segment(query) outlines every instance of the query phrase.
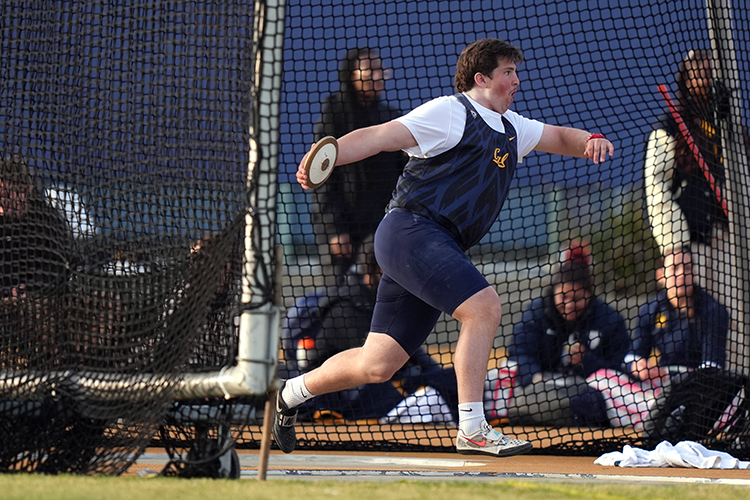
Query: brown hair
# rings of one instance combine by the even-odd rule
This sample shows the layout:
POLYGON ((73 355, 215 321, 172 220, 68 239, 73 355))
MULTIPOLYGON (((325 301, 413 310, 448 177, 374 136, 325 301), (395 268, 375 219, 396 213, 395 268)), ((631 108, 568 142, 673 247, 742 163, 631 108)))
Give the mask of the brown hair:
POLYGON ((486 38, 474 42, 467 46, 460 55, 456 65, 455 86, 457 92, 467 92, 475 86, 474 77, 477 72, 489 76, 497 67, 500 59, 507 59, 519 65, 524 59, 520 49, 504 41, 493 38, 486 38))

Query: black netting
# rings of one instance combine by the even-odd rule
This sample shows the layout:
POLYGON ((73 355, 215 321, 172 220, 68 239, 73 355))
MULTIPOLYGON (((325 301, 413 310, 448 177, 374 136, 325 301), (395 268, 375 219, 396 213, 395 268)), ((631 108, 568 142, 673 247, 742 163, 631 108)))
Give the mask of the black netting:
MULTIPOLYGON (((503 311, 485 381, 484 404, 489 420, 505 433, 533 441, 537 451, 590 455, 632 444, 651 446, 661 440, 693 439, 747 458, 748 283, 747 180, 748 5, 722 2, 523 2, 510 8, 490 1, 346 1, 281 4, 285 14, 250 1, 8 1, 0 5, 0 122, 3 292, 0 320, 0 469, 121 473, 151 441, 165 446, 173 459, 166 473, 234 477, 238 469, 232 445, 259 447, 261 398, 175 400, 175 389, 185 373, 214 373, 236 362, 240 313, 270 304, 274 294, 273 242, 285 248, 281 378, 314 368, 334 352, 362 343, 369 326, 373 291, 361 277, 373 272, 371 237, 407 158, 396 152, 340 169, 324 187, 305 193, 293 178, 300 160, 315 139, 390 120, 435 97, 452 94, 457 57, 467 44, 487 36, 506 40, 522 49, 521 85, 511 109, 527 117, 601 133, 615 144, 616 155, 603 164, 533 151, 520 164, 500 217, 468 255, 502 299, 503 311), (597 325, 561 321, 551 291, 567 260, 585 268, 603 308, 590 315, 597 325), (704 292, 684 317, 670 307, 666 274, 686 275, 675 249, 690 249, 691 264, 704 292), (274 23, 285 50, 272 60, 259 60, 265 25, 274 23), (576 368, 580 344, 590 351, 607 350, 609 371, 576 368), (634 384, 628 373, 639 358, 658 366, 651 384, 634 384), (354 86, 373 98, 383 84, 375 106, 349 100, 341 91, 354 86), (542 320, 541 338, 524 329, 535 310, 542 320), (353 59, 368 64, 339 71, 348 51, 353 59), (274 82, 281 79, 281 111, 275 112, 274 82), (527 351, 551 345, 534 366, 527 351), (665 96, 674 100, 679 120, 670 112, 665 96), (268 169, 247 173, 256 162, 268 169)), ((453 450, 458 414, 453 360, 460 324, 442 314, 427 340, 392 381, 318 398, 303 407, 297 429, 300 449, 453 450)))
MULTIPOLYGON (((438 96, 453 95, 457 57, 468 43, 487 37, 503 39, 521 48, 526 60, 519 66, 520 88, 511 109, 529 118, 603 134, 615 144, 615 156, 602 163, 532 151, 520 164, 504 208, 489 233, 467 252, 503 302, 503 315, 488 368, 484 402, 488 415, 503 432, 534 441, 537 450, 588 455, 632 444, 652 446, 661 439, 692 439, 748 457, 745 392, 747 367, 747 181, 748 6, 746 2, 556 2, 523 2, 510 5, 486 1, 344 1, 287 3, 282 105, 278 236, 286 251, 284 299, 288 312, 282 332, 284 378, 316 366, 333 353, 364 341, 373 301, 371 291, 360 279, 367 274, 369 243, 407 158, 401 153, 388 153, 336 170, 327 184, 305 193, 293 178, 300 161, 314 140, 391 120, 438 96), (585 264, 601 303, 582 320, 565 322, 556 308, 552 290, 566 260, 585 264), (679 248, 691 249, 692 269, 701 286, 686 313, 669 306, 668 291, 656 274, 664 254, 668 272, 687 273, 670 253, 679 248), (638 383, 628 375, 639 358, 665 367, 650 383, 638 383), (664 85, 696 147, 689 145, 658 86, 664 85), (585 363, 575 355, 580 345, 589 351, 585 363), (680 67, 687 67, 685 85, 677 83, 680 67), (671 369, 670 385, 661 375, 671 369)), ((315 449, 391 449, 452 448, 456 430, 455 379, 450 383, 460 324, 443 314, 425 343, 392 382, 314 399, 302 408, 297 433, 300 447, 315 449)))
POLYGON ((221 420, 216 416, 207 430, 200 408, 214 406, 229 412, 214 400, 201 400, 191 414, 175 403, 175 390, 184 373, 219 371, 235 362, 242 274, 262 276, 245 289, 253 295, 245 308, 259 307, 272 301, 273 285, 258 246, 246 242, 246 215, 253 213, 249 203, 258 190, 269 190, 268 180, 256 172, 252 183, 248 173, 251 142, 258 134, 256 76, 257 33, 253 2, 49 1, 10 1, 0 5, 0 153, 0 215, 2 282, 0 334, 0 470, 15 471, 122 473, 158 434, 177 421, 182 434, 200 440, 215 432, 221 420), (254 252, 256 265, 244 264, 254 252))

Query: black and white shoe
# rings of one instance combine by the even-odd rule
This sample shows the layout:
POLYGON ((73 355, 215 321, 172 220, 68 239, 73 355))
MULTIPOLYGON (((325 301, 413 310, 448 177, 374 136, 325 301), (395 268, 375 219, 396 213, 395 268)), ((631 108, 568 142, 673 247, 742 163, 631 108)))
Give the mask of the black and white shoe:
POLYGON ((298 413, 298 408, 290 409, 283 400, 281 395, 286 382, 282 386, 278 391, 274 408, 274 416, 272 432, 277 445, 284 453, 290 453, 295 449, 296 443, 296 436, 295 425, 298 413))

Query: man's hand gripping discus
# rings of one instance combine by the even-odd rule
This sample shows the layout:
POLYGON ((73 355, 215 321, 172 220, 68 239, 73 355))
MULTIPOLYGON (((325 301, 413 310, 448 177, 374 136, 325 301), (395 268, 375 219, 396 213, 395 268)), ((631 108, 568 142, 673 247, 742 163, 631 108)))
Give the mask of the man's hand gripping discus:
POLYGON ((307 176, 307 188, 314 189, 326 182, 333 170, 338 154, 338 142, 333 136, 328 136, 319 140, 313 147, 307 155, 302 166, 307 176))

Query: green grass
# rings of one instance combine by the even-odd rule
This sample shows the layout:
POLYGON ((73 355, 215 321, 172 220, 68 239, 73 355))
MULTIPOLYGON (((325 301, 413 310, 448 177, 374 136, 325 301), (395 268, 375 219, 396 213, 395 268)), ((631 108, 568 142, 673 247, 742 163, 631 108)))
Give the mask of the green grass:
POLYGON ((88 499, 105 500, 214 500, 252 499, 263 500, 330 500, 334 499, 379 500, 477 500, 481 499, 504 500, 536 500, 565 499, 588 500, 733 500, 750 499, 750 488, 724 485, 647 485, 612 483, 572 483, 545 481, 533 482, 518 481, 478 482, 397 481, 393 482, 273 480, 262 482, 255 480, 221 480, 150 477, 131 477, 47 476, 19 474, 15 475, 0 475, 0 497, 4 500, 84 500, 88 499))

